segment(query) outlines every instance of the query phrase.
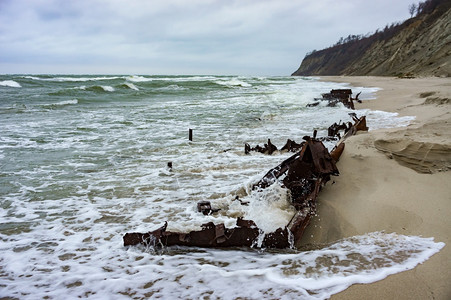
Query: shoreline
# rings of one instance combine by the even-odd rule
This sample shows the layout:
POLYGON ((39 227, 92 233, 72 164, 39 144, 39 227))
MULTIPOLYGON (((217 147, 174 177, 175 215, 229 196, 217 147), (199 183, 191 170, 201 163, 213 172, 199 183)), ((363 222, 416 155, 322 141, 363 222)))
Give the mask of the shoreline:
MULTIPOLYGON (((328 183, 318 197, 318 214, 304 233, 302 244, 317 244, 330 243, 342 238, 378 231, 392 232, 410 236, 432 237, 437 242, 445 242, 445 247, 427 261, 411 270, 391 275, 384 279, 370 284, 355 284, 340 293, 333 295, 331 299, 448 299, 451 295, 451 262, 450 214, 451 210, 451 135, 450 125, 451 121, 451 78, 424 78, 402 79, 387 77, 365 77, 328 76, 320 77, 320 81, 348 83, 353 87, 375 87, 381 88, 376 94, 376 100, 363 100, 363 103, 356 103, 356 110, 361 109, 380 110, 397 113, 401 116, 416 116, 415 120, 407 127, 374 130, 366 133, 360 133, 348 139, 342 156, 337 164, 341 175, 332 178, 333 184, 328 183)), ((354 88, 354 94, 359 91, 354 88)))

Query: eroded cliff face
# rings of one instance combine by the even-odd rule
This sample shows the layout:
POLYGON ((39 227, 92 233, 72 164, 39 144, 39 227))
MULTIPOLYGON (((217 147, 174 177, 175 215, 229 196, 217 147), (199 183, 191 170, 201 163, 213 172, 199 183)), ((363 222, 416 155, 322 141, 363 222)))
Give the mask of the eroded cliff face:
POLYGON ((300 76, 329 75, 352 75, 403 76, 408 75, 419 76, 451 76, 451 1, 436 1, 441 3, 430 12, 421 14, 414 18, 408 20, 401 24, 382 32, 378 32, 368 37, 314 52, 306 56, 297 71, 292 74, 300 76))

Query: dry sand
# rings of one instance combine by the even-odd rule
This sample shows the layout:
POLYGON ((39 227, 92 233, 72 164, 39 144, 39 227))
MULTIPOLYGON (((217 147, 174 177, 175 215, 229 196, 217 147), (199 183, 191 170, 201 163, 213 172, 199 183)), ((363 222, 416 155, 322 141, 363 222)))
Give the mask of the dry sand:
POLYGON ((383 77, 321 77, 322 81, 339 82, 347 82, 353 86, 374 87, 382 88, 377 94, 377 99, 365 101, 361 104, 356 104, 356 109, 365 108, 395 112, 402 116, 416 116, 416 120, 406 128, 378 130, 356 135, 347 140, 344 152, 338 164, 340 176, 332 178, 334 184, 328 183, 318 197, 318 216, 314 218, 305 233, 303 243, 329 243, 345 237, 377 231, 394 232, 405 235, 413 235, 427 237, 434 237, 436 242, 444 242, 447 246, 424 263, 411 270, 392 275, 383 280, 370 284, 357 284, 338 294, 334 295, 331 299, 451 299, 451 169, 451 78, 425 78, 403 79, 383 77))

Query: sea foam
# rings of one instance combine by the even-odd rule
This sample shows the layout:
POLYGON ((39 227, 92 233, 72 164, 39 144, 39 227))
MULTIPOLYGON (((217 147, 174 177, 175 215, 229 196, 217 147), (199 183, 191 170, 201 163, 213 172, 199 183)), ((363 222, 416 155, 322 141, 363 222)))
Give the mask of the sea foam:
MULTIPOLYGON (((432 238, 425 238, 377 232, 345 239, 322 249, 302 252, 290 251, 280 253, 255 251, 175 248, 158 251, 150 249, 146 253, 141 247, 130 247, 126 251, 118 244, 112 247, 99 241, 94 248, 84 246, 83 235, 66 231, 71 237, 57 242, 47 238, 47 243, 59 244, 50 261, 46 263, 41 257, 39 246, 35 249, 25 247, 33 240, 11 241, 14 251, 1 240, 0 245, 4 266, 4 275, 0 281, 4 285, 0 295, 26 299, 52 297, 59 298, 92 295, 108 298, 120 294, 134 297, 191 298, 199 299, 204 297, 228 299, 244 298, 259 299, 326 299, 354 284, 375 282, 393 274, 414 268, 442 249, 445 243, 435 243, 432 238), (41 270, 39 274, 28 276, 34 270, 41 270), (90 255, 82 255, 88 251, 90 255)), ((99 215, 88 213, 86 217, 87 222, 99 215)), ((64 230, 64 227, 49 230, 64 230)))

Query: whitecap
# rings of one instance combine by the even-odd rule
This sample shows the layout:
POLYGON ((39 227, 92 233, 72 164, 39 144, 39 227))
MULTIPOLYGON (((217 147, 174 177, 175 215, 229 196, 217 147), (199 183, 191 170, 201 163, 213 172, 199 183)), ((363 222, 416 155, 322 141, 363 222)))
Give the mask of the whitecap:
POLYGON ((138 91, 139 91, 139 88, 132 83, 125 83, 125 87, 126 86, 131 89, 138 91))
POLYGON ((147 77, 132 75, 134 76, 130 76, 126 77, 127 82, 128 81, 137 82, 146 82, 153 81, 153 78, 145 78, 147 77))
POLYGON ((187 88, 174 84, 173 84, 163 87, 157 89, 157 90, 166 91, 178 91, 187 90, 187 88))
POLYGON ((101 88, 105 91, 109 92, 113 92, 116 90, 111 86, 101 86, 101 88))
POLYGON ((57 81, 63 82, 64 81, 73 82, 80 82, 91 81, 110 80, 118 79, 121 77, 55 77, 48 80, 57 81))
POLYGON ((24 76, 21 78, 36 80, 41 80, 41 78, 33 76, 24 76))
POLYGON ((26 76, 23 78, 26 78, 36 80, 46 81, 65 82, 83 82, 92 81, 109 80, 113 80, 121 78, 116 76, 89 77, 61 77, 41 78, 33 76, 26 76))
POLYGON ((59 106, 72 105, 78 104, 78 99, 74 99, 72 100, 68 100, 55 103, 53 105, 59 106))
POLYGON ((19 88, 22 86, 17 82, 12 80, 6 80, 4 81, 0 81, 0 86, 14 87, 19 88))
POLYGON ((70 105, 74 105, 78 104, 78 99, 73 99, 71 100, 66 100, 50 104, 43 104, 42 107, 51 109, 63 106, 70 105))
POLYGON ((220 85, 233 87, 236 86, 247 87, 251 87, 252 85, 246 82, 239 80, 235 78, 234 79, 226 80, 220 80, 214 81, 215 83, 220 85))

